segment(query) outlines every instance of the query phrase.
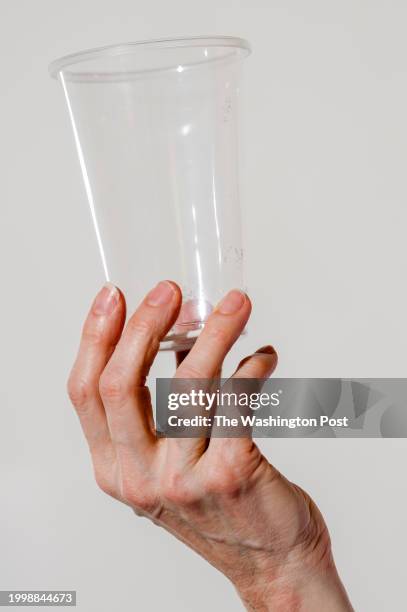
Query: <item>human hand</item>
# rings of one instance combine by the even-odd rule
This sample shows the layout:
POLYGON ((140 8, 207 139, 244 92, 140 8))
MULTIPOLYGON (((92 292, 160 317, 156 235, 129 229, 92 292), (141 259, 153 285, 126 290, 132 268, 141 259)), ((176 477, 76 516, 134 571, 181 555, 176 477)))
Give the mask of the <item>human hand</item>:
MULTIPOLYGON (((96 481, 101 489, 166 529, 200 554, 232 581, 248 610, 327 612, 353 610, 335 569, 328 530, 320 513, 308 494, 289 481, 272 466, 249 438, 176 439, 156 438, 151 401, 146 379, 159 347, 159 343, 177 319, 182 299, 179 287, 165 280, 150 292, 125 326, 125 303, 122 294, 112 285, 105 286, 97 296, 84 325, 79 351, 68 382, 69 395, 75 407, 90 449, 96 481)), ((232 291, 216 307, 190 352, 181 358, 175 376, 185 379, 213 378, 219 374, 224 358, 242 331, 250 315, 250 299, 242 292, 232 291)), ((243 360, 233 375, 251 378, 267 378, 276 367, 277 355, 269 345, 243 360)))

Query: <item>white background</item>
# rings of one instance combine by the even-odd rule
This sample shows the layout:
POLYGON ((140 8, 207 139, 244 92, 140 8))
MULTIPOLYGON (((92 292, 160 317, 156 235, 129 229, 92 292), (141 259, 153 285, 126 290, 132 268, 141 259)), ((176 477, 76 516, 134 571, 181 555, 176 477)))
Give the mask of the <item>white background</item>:
MULTIPOLYGON (((317 0, 301 1, 159 0, 2 1, 0 9, 1 127, 1 337, 0 514, 0 589, 77 589, 80 612, 238 610, 242 608, 231 585, 209 565, 171 537, 100 493, 94 485, 87 450, 65 392, 65 381, 75 352, 82 319, 103 277, 60 85, 48 78, 47 63, 58 56, 85 48, 118 42, 178 35, 223 34, 243 36, 253 44, 253 54, 246 63, 245 100, 245 166, 242 171, 248 284, 255 308, 248 336, 236 345, 229 364, 269 341, 280 351, 279 376, 406 377, 406 283, 407 39, 405 32, 407 5, 401 0, 317 0)), ((337 564, 356 610, 375 612, 404 610, 407 491, 405 476, 406 440, 275 440, 260 443, 269 458, 285 475, 307 489, 321 508, 330 527, 337 564)), ((153 374, 170 375, 173 365, 170 355, 160 355, 153 374)))

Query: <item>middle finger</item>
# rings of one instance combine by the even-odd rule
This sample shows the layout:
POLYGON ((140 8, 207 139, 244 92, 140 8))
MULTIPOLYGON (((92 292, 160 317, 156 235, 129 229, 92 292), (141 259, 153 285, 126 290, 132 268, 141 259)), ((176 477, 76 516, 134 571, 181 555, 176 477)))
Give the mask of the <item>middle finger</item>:
MULTIPOLYGON (((177 379, 211 379, 220 375, 222 364, 226 355, 243 330, 251 312, 251 304, 247 294, 237 290, 232 290, 221 301, 207 320, 204 328, 193 347, 178 367, 175 377, 177 379)), ((187 438, 175 438, 167 440, 168 463, 173 466, 173 470, 182 470, 196 462, 205 450, 207 446, 207 438, 203 437, 187 438)), ((194 387, 193 382, 190 387, 194 387)))

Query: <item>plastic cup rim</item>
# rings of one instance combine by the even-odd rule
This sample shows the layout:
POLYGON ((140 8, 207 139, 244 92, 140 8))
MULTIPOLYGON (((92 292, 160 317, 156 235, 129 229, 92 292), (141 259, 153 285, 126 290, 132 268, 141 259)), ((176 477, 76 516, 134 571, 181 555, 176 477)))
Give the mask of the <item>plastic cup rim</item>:
POLYGON ((87 61, 89 61, 103 57, 112 57, 134 53, 141 48, 157 48, 166 49, 188 47, 223 47, 226 49, 234 48, 243 51, 243 58, 251 53, 251 47, 248 41, 240 37, 228 36, 214 36, 200 35, 202 36, 164 38, 114 44, 90 49, 67 55, 59 58, 50 63, 49 68, 49 73, 52 78, 58 78, 59 74, 69 67, 87 61))

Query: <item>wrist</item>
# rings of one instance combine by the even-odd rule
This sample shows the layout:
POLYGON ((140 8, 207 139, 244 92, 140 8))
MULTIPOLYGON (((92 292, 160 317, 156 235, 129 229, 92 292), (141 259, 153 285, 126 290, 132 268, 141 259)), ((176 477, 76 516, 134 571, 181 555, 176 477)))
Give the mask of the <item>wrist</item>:
POLYGON ((333 569, 301 581, 282 580, 277 584, 269 584, 246 591, 238 592, 246 608, 250 612, 297 612, 318 612, 322 609, 326 612, 352 612, 353 610, 345 590, 335 569, 333 569))
POLYGON ((242 601, 249 612, 310 612, 320 612, 323 608, 324 612, 352 612, 353 609, 335 566, 330 547, 318 562, 311 558, 304 559, 300 562, 289 562, 279 565, 265 572, 260 571, 246 579, 239 581, 235 586, 242 601))

